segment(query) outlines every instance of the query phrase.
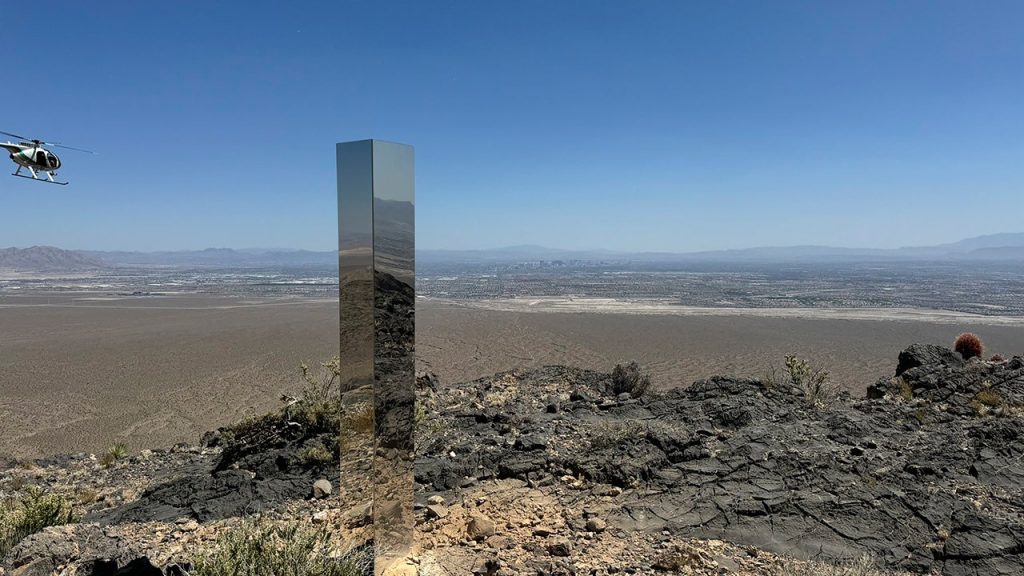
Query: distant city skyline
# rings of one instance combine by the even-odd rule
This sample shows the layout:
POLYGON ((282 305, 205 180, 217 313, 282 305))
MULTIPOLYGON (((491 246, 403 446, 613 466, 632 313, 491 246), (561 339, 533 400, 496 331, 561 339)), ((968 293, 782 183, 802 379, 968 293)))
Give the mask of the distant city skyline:
POLYGON ((96 156, 61 150, 63 188, 0 175, 0 247, 46 245, 85 250, 193 250, 211 247, 332 250, 336 243, 334 143, 375 137, 416 146, 417 241, 419 249, 481 249, 530 244, 563 249, 673 252, 803 245, 873 248, 934 245, 992 233, 1024 231, 1018 217, 1024 207, 1024 78, 1023 5, 1015 2, 867 2, 852 4, 787 2, 528 2, 326 3, 311 13, 266 1, 195 6, 114 1, 98 5, 62 3, 47 16, 47 41, 39 42, 34 6, 5 6, 8 45, 31 47, 31 57, 12 60, 11 75, 26 92, 0 121, 0 129, 98 151, 96 156))

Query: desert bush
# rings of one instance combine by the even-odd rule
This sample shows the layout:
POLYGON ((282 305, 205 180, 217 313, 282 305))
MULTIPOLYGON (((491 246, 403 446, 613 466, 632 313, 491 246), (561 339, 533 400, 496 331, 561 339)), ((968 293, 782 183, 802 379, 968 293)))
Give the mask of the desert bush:
POLYGON ((442 445, 446 434, 450 428, 450 422, 436 415, 430 416, 422 404, 417 401, 414 413, 415 439, 415 446, 418 453, 430 453, 442 445))
POLYGON ((21 497, 0 505, 0 558, 4 558, 12 548, 23 539, 50 526, 69 524, 77 521, 73 513, 71 504, 64 496, 48 493, 38 487, 31 487, 21 497))
POLYGON ((801 391, 808 402, 817 407, 825 407, 832 403, 838 396, 841 390, 839 385, 831 381, 828 372, 820 368, 813 367, 809 362, 791 354, 785 357, 785 366, 790 383, 801 391))
POLYGON ((248 520, 240 525, 221 534, 207 553, 201 553, 197 559, 191 576, 361 576, 372 572, 372 557, 366 552, 354 550, 343 553, 336 551, 336 544, 325 529, 314 529, 292 524, 275 524, 263 519, 248 520))
POLYGON ((313 466, 327 464, 331 462, 335 459, 335 453, 330 450, 322 444, 317 443, 310 446, 305 447, 298 453, 297 458, 301 465, 308 466, 313 466))
POLYGON ((898 385, 900 392, 900 396, 903 400, 908 402, 913 399, 913 387, 901 376, 897 376, 899 377, 894 377, 894 382, 898 385))
POLYGON ((954 348, 956 352, 960 353, 965 360, 974 357, 981 357, 983 352, 983 345, 981 340, 975 333, 961 333, 956 339, 954 343, 954 348))
POLYGON ((128 456, 128 449, 126 444, 122 443, 117 443, 109 449, 107 451, 101 458, 100 463, 105 468, 110 468, 115 462, 128 456))
POLYGON ((643 424, 636 421, 628 420, 620 422, 598 422, 592 426, 589 435, 590 448, 597 450, 616 447, 632 439, 640 439, 644 437, 647 431, 643 424))
POLYGON ((332 392, 340 376, 340 358, 336 356, 331 359, 320 364, 320 369, 314 374, 306 363, 299 365, 304 383, 303 400, 313 403, 333 400, 332 392))
POLYGON ((80 487, 75 494, 78 503, 85 505, 94 504, 99 498, 99 492, 95 488, 87 487, 80 487))
POLYGON ((612 371, 612 390, 614 394, 629 393, 632 397, 637 398, 643 395, 650 388, 650 378, 648 374, 641 374, 639 366, 634 360, 625 365, 617 364, 612 371))

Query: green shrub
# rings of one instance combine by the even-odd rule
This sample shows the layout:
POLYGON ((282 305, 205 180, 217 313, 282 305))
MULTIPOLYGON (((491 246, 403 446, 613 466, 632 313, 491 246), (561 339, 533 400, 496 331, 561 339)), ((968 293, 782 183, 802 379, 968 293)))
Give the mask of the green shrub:
POLYGON ((69 524, 77 521, 72 511, 71 503, 63 496, 47 493, 39 487, 31 487, 19 498, 0 505, 0 558, 4 558, 12 548, 23 539, 50 526, 69 524))
POLYGON ((429 453, 435 450, 443 444, 446 434, 450 428, 450 422, 436 414, 430 416, 421 402, 417 402, 414 410, 415 445, 418 453, 429 453))
POLYGON ((274 524, 262 519, 248 521, 235 528, 225 531, 216 541, 211 549, 197 558, 192 576, 361 576, 372 572, 372 559, 369 554, 359 551, 351 551, 341 554, 334 552, 330 535, 325 529, 314 529, 294 525, 274 524))
POLYGON ((128 456, 128 449, 126 444, 122 443, 117 443, 109 449, 103 456, 100 461, 101 465, 105 468, 111 467, 115 462, 128 456))
POLYGON ((306 447, 298 453, 297 457, 300 463, 305 466, 311 466, 331 463, 335 458, 335 453, 333 453, 327 448, 321 444, 314 444, 314 445, 306 447))

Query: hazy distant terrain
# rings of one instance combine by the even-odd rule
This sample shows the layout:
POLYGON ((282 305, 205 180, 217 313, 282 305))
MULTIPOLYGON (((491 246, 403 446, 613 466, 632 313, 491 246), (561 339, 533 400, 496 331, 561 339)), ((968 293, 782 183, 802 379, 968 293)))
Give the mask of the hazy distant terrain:
POLYGON ((626 262, 657 263, 745 261, 768 261, 807 260, 834 262, 842 260, 949 260, 1024 259, 1024 233, 1002 233, 976 237, 934 246, 906 247, 891 249, 871 249, 809 245, 803 246, 769 247, 693 252, 625 252, 609 250, 564 250, 532 245, 515 246, 495 249, 471 250, 421 250, 416 254, 420 263, 433 264, 546 261, 580 261, 614 263, 620 264, 626 262))
MULTIPOLYGON (((847 389, 858 394, 880 376, 891 374, 895 353, 915 341, 949 345, 960 331, 981 333, 990 353, 1024 354, 1024 262, 956 257, 986 251, 1016 253, 1020 234, 964 241, 944 247, 945 255, 902 259, 880 258, 813 257, 731 258, 562 260, 545 248, 511 248, 499 257, 417 252, 417 367, 436 372, 445 383, 489 375, 496 371, 559 363, 605 370, 619 362, 638 359, 660 387, 680 386, 716 374, 759 376, 794 352, 829 370, 847 389)), ((261 411, 277 405, 281 394, 298 390, 298 363, 320 361, 337 353, 337 255, 335 251, 232 250, 156 253, 88 253, 39 247, 0 251, 0 454, 37 455, 84 450, 99 451, 122 439, 134 447, 168 446, 235 419, 244 411, 261 411)), ((410 258, 401 248, 411 231, 397 205, 390 258, 410 258)))

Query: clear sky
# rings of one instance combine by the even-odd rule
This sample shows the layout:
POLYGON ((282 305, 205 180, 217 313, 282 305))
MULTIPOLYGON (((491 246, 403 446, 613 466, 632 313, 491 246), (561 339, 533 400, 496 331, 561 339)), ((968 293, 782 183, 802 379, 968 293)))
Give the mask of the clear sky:
POLYGON ((45 244, 70 248, 140 250, 261 247, 332 249, 336 244, 334 142, 372 137, 414 144, 417 152, 417 236, 419 248, 483 248, 520 244, 628 250, 690 250, 800 244, 889 247, 938 243, 991 232, 1024 231, 1024 2, 1014 1, 787 2, 674 1, 244 2, 0 2, 5 77, 0 129, 96 150, 99 156, 63 152, 65 188, 0 176, 0 247, 45 244))

